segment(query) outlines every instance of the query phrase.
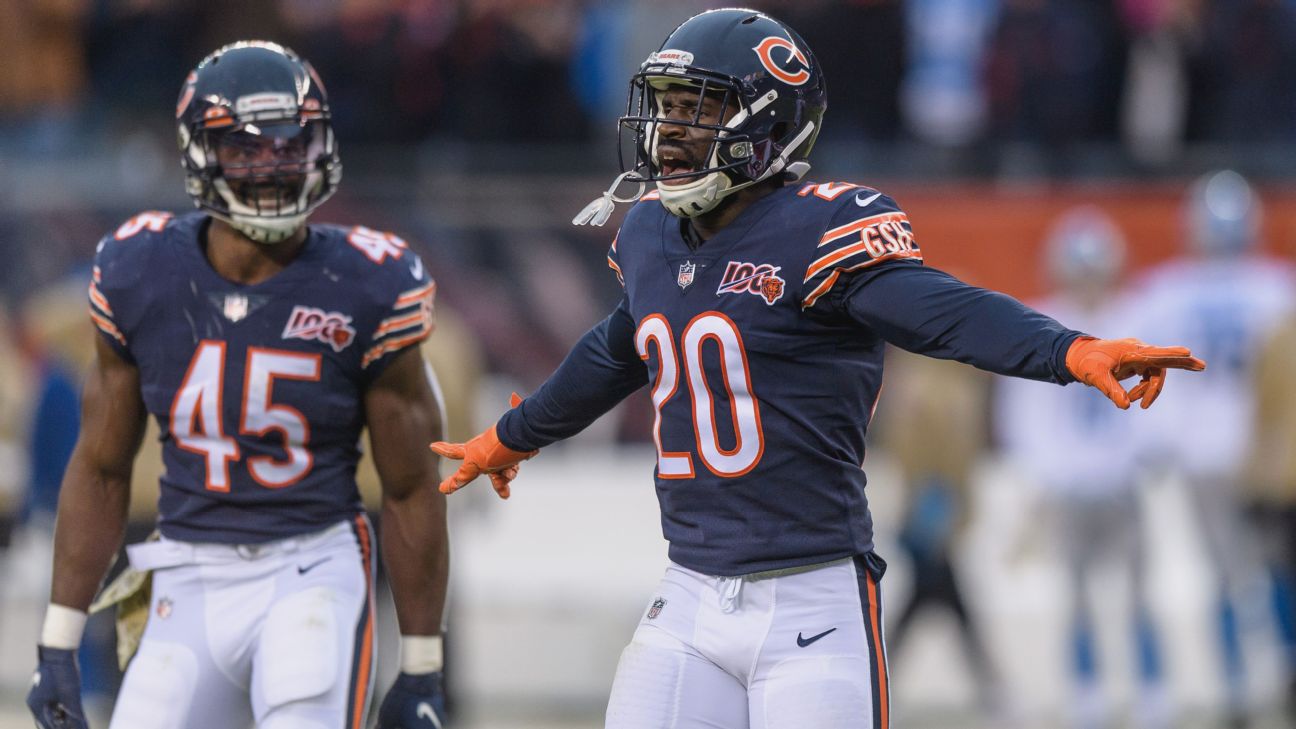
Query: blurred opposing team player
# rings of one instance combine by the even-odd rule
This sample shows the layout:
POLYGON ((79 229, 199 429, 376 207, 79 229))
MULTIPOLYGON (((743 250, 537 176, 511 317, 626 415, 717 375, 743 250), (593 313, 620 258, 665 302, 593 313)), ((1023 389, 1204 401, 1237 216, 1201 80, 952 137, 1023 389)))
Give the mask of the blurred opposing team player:
MULTIPOLYGON (((1115 564, 1128 579, 1133 603, 1131 633, 1137 647, 1140 681, 1138 727, 1167 727, 1171 720, 1159 646, 1147 601, 1146 558, 1142 538, 1136 445, 1132 439, 1128 419, 1113 411, 1099 393, 1088 389, 1058 388, 1018 379, 1000 381, 994 424, 1007 457, 1039 488, 1042 510, 1051 517, 1071 584, 1072 609, 1070 643, 1075 692, 1072 719, 1076 729, 1096 729, 1113 724, 1109 704, 1102 695, 1095 613, 1099 598, 1089 596, 1089 578, 1115 564)), ((1098 208, 1080 207, 1063 214, 1050 232, 1046 247, 1047 273, 1055 294, 1038 304, 1041 311, 1100 335, 1118 332, 1128 318, 1118 287, 1125 254, 1123 237, 1113 222, 1098 208)))
POLYGON ((1156 414, 1140 425, 1140 439, 1163 454, 1165 461, 1186 478, 1220 590, 1217 613, 1230 711, 1234 724, 1242 724, 1247 710, 1243 653, 1234 601, 1258 567, 1240 518, 1239 483, 1250 444, 1254 442, 1254 362, 1275 327, 1296 303, 1296 279, 1290 265, 1257 252, 1262 216, 1261 200, 1250 184, 1234 171, 1209 172, 1193 184, 1183 206, 1188 254, 1161 266, 1141 281, 1132 310, 1138 312, 1140 334, 1154 332, 1186 343, 1213 364, 1202 377, 1188 378, 1156 414))
POLYGON ((115 729, 362 728, 373 688, 375 542, 353 482, 364 427, 384 486, 382 544, 403 637, 402 672, 382 707, 383 727, 429 725, 442 719, 440 631, 448 564, 444 500, 435 487, 437 462, 422 443, 442 431, 439 400, 417 348, 432 330, 434 284, 418 258, 399 238, 372 230, 306 224, 307 216, 334 192, 342 174, 325 91, 310 64, 282 46, 254 41, 226 45, 203 60, 184 82, 176 113, 188 191, 201 211, 178 216, 154 212, 139 214, 100 242, 90 293, 91 317, 98 329, 96 361, 84 387, 82 431, 63 482, 57 520, 52 595, 39 646, 40 665, 27 702, 42 729, 85 727, 75 655, 88 607, 122 541, 132 463, 149 414, 159 420, 164 448, 158 539, 128 547, 132 568, 151 572, 151 602, 141 644, 127 671, 110 724, 115 729))
POLYGON ((905 507, 895 541, 908 558, 913 580, 908 599, 891 614, 886 636, 890 656, 902 655, 921 613, 940 607, 955 620, 959 641, 978 692, 979 709, 1011 721, 1011 707, 1004 702, 997 668, 988 649, 974 609, 965 596, 967 574, 961 561, 967 528, 975 519, 972 487, 977 466, 988 444, 987 399, 991 377, 986 373, 954 363, 892 349, 886 354, 885 398, 881 398, 877 418, 885 425, 872 443, 893 457, 905 490, 905 507))
MULTIPOLYGON (((1079 379, 1100 388, 1123 409, 1133 399, 1149 404, 1160 392, 1167 368, 1202 368, 1186 349, 1088 338, 998 293, 971 287, 924 265, 907 218, 892 199, 873 189, 846 183, 800 183, 827 104, 823 74, 809 48, 793 30, 767 15, 742 8, 702 12, 680 25, 632 76, 629 112, 619 123, 631 159, 616 182, 656 183, 656 191, 629 211, 608 256, 626 292, 614 312, 585 336, 544 386, 467 444, 434 444, 439 453, 466 461, 441 487, 450 492, 487 472, 500 496, 507 496, 516 466, 536 450, 580 431, 631 393, 650 384, 658 449, 656 483, 672 562, 620 661, 607 712, 607 727, 887 727, 889 715, 879 584, 885 564, 875 553, 863 471, 865 433, 879 390, 885 341, 928 355, 962 360, 995 371, 1063 383, 1079 379), (1142 379, 1127 393, 1117 380, 1137 375, 1142 379)), ((604 222, 612 207, 615 187, 577 216, 577 222, 604 222)))
POLYGON ((1261 533, 1264 550, 1273 578, 1279 623, 1286 644, 1289 669, 1286 709, 1289 721, 1296 722, 1296 665, 1296 565, 1296 389, 1290 385, 1291 372, 1296 371, 1296 316, 1290 316, 1273 334, 1258 358, 1255 385, 1257 407, 1254 426, 1256 438, 1247 460, 1248 511, 1261 533))

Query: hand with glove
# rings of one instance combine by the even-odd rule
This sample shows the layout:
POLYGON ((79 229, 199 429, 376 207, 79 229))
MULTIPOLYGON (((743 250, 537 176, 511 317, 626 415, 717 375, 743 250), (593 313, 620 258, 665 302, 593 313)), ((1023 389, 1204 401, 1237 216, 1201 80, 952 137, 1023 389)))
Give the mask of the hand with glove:
POLYGON ((400 673, 380 706, 377 729, 443 729, 446 725, 445 697, 442 672, 437 672, 417 674, 400 673))
POLYGON ((39 663, 25 702, 34 716, 38 729, 89 729, 82 707, 80 677, 74 649, 62 649, 38 646, 39 663))
MULTIPOLYGON (((442 493, 449 494, 463 487, 483 473, 488 474, 495 490, 501 498, 506 499, 510 496, 510 482, 518 475, 520 462, 536 455, 539 451, 521 452, 507 447, 499 441, 494 425, 465 443, 434 442, 429 447, 441 457, 464 461, 457 471, 441 483, 439 488, 442 493)), ((510 406, 517 407, 521 402, 521 397, 514 393, 510 399, 510 406)))
POLYGON ((1121 409, 1128 409, 1132 400, 1141 400, 1141 408, 1146 409, 1156 400, 1164 386, 1168 368, 1198 371, 1205 369, 1205 362, 1192 356, 1187 347, 1160 347, 1148 345, 1136 339, 1103 340, 1090 337, 1080 337, 1073 342, 1067 352, 1065 362, 1068 369, 1077 380, 1099 390, 1121 409), (1140 381, 1127 392, 1119 381, 1135 375, 1140 376, 1140 381))

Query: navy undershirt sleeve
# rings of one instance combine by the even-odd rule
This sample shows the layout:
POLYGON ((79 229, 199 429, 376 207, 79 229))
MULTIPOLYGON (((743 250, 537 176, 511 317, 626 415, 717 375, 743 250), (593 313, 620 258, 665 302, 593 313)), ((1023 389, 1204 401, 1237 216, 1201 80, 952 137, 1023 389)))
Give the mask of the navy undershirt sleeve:
POLYGON ((648 382, 646 363, 638 356, 634 341, 635 323, 629 311, 627 300, 623 298, 616 310, 582 337, 563 362, 536 392, 501 417, 496 426, 497 436, 506 447, 521 451, 534 450, 577 434, 625 398, 648 382))
POLYGON ((851 319, 870 328, 888 342, 909 351, 938 358, 957 360, 994 373, 1064 384, 1075 381, 1065 365, 1065 354, 1071 343, 1082 334, 1004 294, 971 286, 941 271, 916 264, 897 263, 858 275, 845 292, 841 305, 851 319))

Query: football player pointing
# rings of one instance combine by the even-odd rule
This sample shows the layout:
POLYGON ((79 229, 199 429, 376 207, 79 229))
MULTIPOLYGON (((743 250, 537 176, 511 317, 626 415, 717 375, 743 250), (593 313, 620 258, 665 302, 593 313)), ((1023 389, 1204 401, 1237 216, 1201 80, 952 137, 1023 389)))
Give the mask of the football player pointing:
POLYGON ((89 606, 123 539, 133 459, 150 415, 160 423, 166 469, 161 484, 159 538, 127 548, 133 570, 151 575, 147 622, 113 710, 113 729, 361 728, 366 718, 374 675, 373 583, 377 548, 354 481, 361 432, 366 426, 383 487, 382 550, 403 636, 401 673, 382 707, 380 727, 425 726, 443 720, 440 634, 448 567, 444 496, 435 489, 437 458, 421 446, 441 433, 440 401, 416 346, 432 332, 434 284, 403 240, 374 230, 305 224, 308 215, 334 192, 342 173, 324 89, 310 65, 286 48, 261 41, 224 46, 201 62, 184 83, 176 113, 188 191, 201 211, 188 214, 142 213, 108 235, 98 247, 89 310, 97 330, 97 358, 85 384, 81 433, 63 482, 57 521, 51 601, 40 640, 39 665, 27 702, 42 729, 85 727, 75 655, 89 606))
MULTIPOLYGON (((607 714, 607 727, 886 728, 889 713, 879 585, 886 564, 876 555, 862 469, 866 429, 880 390, 884 343, 992 371, 1063 384, 1078 380, 1099 389, 1119 407, 1156 400, 1169 368, 1203 369, 1184 347, 1151 347, 1133 339, 1101 340, 1075 332, 1003 295, 970 286, 924 265, 907 217, 891 198, 873 189, 845 183, 802 183, 826 104, 824 78, 810 49, 792 29, 755 10, 725 9, 698 14, 678 27, 632 78, 629 113, 621 119, 622 149, 634 155, 617 181, 656 182, 656 190, 629 211, 608 255, 625 290, 615 311, 587 334, 540 389, 467 444, 433 444, 438 453, 465 461, 440 487, 450 493, 486 472, 504 497, 517 464, 548 444, 575 434, 632 392, 649 384, 655 412, 656 484, 672 561, 617 669, 607 714), (1134 375, 1138 380, 1127 392, 1118 381, 1134 375)), ((601 222, 615 201, 615 186, 578 215, 576 222, 601 222)))

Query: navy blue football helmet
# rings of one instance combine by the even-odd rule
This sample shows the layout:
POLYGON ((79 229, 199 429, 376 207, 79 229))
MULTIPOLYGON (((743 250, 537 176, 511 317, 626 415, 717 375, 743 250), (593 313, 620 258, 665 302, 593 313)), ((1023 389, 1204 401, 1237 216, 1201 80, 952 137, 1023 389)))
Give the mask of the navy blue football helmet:
POLYGON ((226 221, 253 240, 265 243, 281 242, 302 227, 308 214, 330 197, 340 181, 342 170, 324 86, 309 63, 281 45, 262 41, 242 41, 222 47, 202 60, 185 80, 177 106, 176 117, 187 191, 197 206, 226 221))
POLYGON ((728 194, 779 175, 792 180, 800 179, 809 169, 807 158, 820 130, 826 106, 826 88, 823 74, 810 48, 794 30, 768 15, 754 10, 726 8, 696 14, 677 27, 631 78, 626 114, 619 121, 621 175, 602 199, 593 201, 573 222, 602 224, 611 212, 611 203, 638 199, 613 197, 621 181, 639 182, 641 194, 645 182, 656 182, 663 204, 676 216, 695 217, 716 208, 728 194), (710 149, 697 164, 664 164, 659 152, 662 125, 669 113, 662 105, 669 90, 681 87, 696 91, 698 100, 716 99, 728 115, 725 119, 704 120, 700 101, 695 106, 691 121, 675 113, 668 124, 707 130, 711 135, 710 149))

